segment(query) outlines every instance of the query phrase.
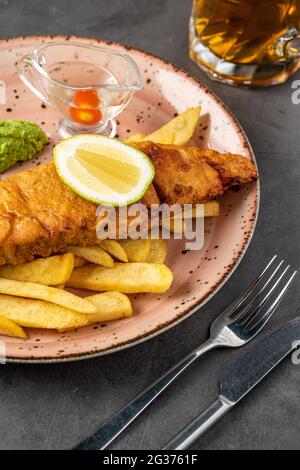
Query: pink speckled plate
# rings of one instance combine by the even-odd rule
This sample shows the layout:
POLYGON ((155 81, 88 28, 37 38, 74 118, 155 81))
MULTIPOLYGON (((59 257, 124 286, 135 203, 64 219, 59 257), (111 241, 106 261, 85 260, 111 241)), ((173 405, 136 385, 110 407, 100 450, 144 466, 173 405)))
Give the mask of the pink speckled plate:
MULTIPOLYGON (((135 345, 160 333, 193 313, 213 296, 229 277, 246 251, 255 227, 259 202, 259 184, 255 183, 237 193, 229 192, 221 199, 221 217, 206 221, 205 247, 199 252, 184 252, 184 242, 178 241, 170 242, 167 264, 173 269, 175 279, 172 289, 164 295, 145 295, 133 296, 134 316, 129 319, 84 328, 73 332, 62 334, 45 330, 29 330, 28 341, 4 337, 0 337, 5 342, 7 360, 13 362, 49 362, 75 360, 106 354, 135 345)), ((243 153, 246 157, 254 159, 249 143, 239 124, 224 104, 203 85, 183 71, 160 59, 144 52, 117 44, 93 39, 62 37, 27 37, 0 41, 0 78, 6 87, 7 100, 5 105, 0 104, 0 119, 25 119, 37 122, 50 136, 52 144, 58 141, 56 133, 57 115, 55 111, 47 108, 25 88, 17 76, 15 62, 23 55, 44 42, 68 40, 77 40, 123 50, 130 54, 139 66, 146 83, 144 90, 137 94, 119 120, 118 132, 121 139, 137 132, 150 133, 175 115, 190 107, 200 104, 202 108, 202 117, 194 141, 195 146, 208 146, 222 152, 243 153)), ((22 165, 22 169, 50 159, 52 147, 50 145, 38 160, 22 165)), ((3 176, 22 170, 18 167, 3 176)))

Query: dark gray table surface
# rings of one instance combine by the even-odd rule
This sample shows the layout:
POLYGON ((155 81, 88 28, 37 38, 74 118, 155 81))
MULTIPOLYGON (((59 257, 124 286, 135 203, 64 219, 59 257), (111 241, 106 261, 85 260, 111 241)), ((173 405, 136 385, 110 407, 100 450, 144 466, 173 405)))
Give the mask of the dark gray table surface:
MULTIPOLYGON (((254 238, 246 255, 235 273, 217 295, 201 310, 171 330, 147 342, 128 350, 102 358, 59 365, 7 365, 0 368, 0 449, 66 449, 71 447, 117 410, 177 360, 206 338, 211 321, 248 283, 274 252, 282 255, 296 267, 300 265, 299 240, 300 218, 299 184, 300 170, 300 107, 291 103, 291 82, 281 86, 256 91, 236 89, 212 82, 189 61, 187 54, 187 40, 188 20, 191 7, 191 0, 70 0, 45 2, 45 0, 0 0, 0 38, 22 35, 49 34, 72 34, 116 40, 144 49, 170 60, 191 72, 218 94, 237 116, 249 137, 257 157, 260 173, 262 190, 260 215, 254 238)), ((300 367, 287 360, 242 403, 194 445, 194 449, 300 449, 300 367)), ((217 378, 220 371, 234 360, 242 351, 219 351, 212 353, 194 366, 137 421, 126 432, 111 448, 116 449, 158 449, 214 399, 217 392, 217 378)), ((296 316, 299 311, 300 275, 268 328, 268 332, 281 323, 296 316)))

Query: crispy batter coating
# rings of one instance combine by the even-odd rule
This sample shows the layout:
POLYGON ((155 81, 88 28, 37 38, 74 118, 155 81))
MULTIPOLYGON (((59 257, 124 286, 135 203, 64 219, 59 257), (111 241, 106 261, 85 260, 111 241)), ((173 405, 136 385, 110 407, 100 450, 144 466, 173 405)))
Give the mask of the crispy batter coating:
MULTIPOLYGON (((16 265, 31 261, 38 256, 46 257, 58 252, 70 245, 83 246, 97 245, 101 243, 97 236, 96 229, 97 220, 96 213, 97 206, 83 199, 74 193, 58 176, 53 161, 19 173, 0 182, 0 265, 10 264, 16 265)), ((160 203, 154 187, 150 186, 142 201, 147 206, 160 203)))
POLYGON ((137 148, 147 154, 154 164, 155 169, 154 186, 162 202, 170 204, 177 204, 198 203, 210 200, 222 195, 224 191, 234 186, 238 186, 257 179, 257 173, 254 165, 250 160, 240 155, 228 154, 221 154, 212 150, 203 150, 198 148, 156 144, 149 142, 140 142, 132 144, 137 148))
MULTIPOLYGON (((96 233, 97 221, 96 210, 97 206, 76 195, 58 176, 53 161, 35 168, 23 171, 0 182, 0 265, 10 264, 16 265, 32 260, 38 256, 46 257, 58 252, 70 245, 83 246, 96 245, 100 243, 96 233)), ((153 183, 141 201, 147 206, 161 202, 171 204, 199 203, 213 199, 223 194, 226 189, 257 179, 256 169, 252 162, 239 155, 225 154, 223 155, 211 150, 155 144, 151 142, 134 143, 134 145, 150 157, 155 167, 155 177, 153 183)), ((127 220, 125 225, 131 221, 127 220)))
POLYGON ((57 252, 69 244, 85 245, 92 244, 97 244, 96 229, 96 207, 78 196, 63 183, 58 177, 53 163, 48 163, 33 169, 27 170, 8 178, 0 183, 0 239, 0 264, 18 264, 33 260, 36 255, 45 257, 57 252))

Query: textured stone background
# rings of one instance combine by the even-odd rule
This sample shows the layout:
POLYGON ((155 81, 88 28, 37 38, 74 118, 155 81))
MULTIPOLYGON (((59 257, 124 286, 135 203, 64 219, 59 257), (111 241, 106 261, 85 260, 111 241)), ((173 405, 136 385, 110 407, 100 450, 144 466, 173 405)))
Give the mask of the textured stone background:
MULTIPOLYGON (((114 355, 82 362, 59 365, 8 365, 1 368, 0 381, 1 414, 0 421, 0 449, 65 449, 70 448, 161 374, 165 369, 206 338, 211 321, 247 284, 271 255, 278 252, 296 267, 300 265, 299 242, 300 215, 299 192, 300 160, 300 107, 291 104, 291 83, 270 89, 254 91, 239 90, 211 82, 189 62, 187 55, 187 32, 191 1, 173 0, 70 0, 45 2, 45 0, 0 0, 0 38, 22 35, 51 34, 72 34, 118 40, 162 56, 185 68, 211 87, 234 111, 248 135, 257 157, 261 176, 262 198, 260 217, 254 238, 245 258, 228 283, 208 305, 181 324, 155 339, 131 349, 114 355)), ((300 420, 299 400, 300 366, 293 366, 289 359, 273 373, 240 405, 194 445, 194 449, 300 449, 300 420)), ((238 356, 240 351, 215 351, 194 366, 113 445, 113 449, 158 449, 215 398, 217 391, 217 380, 219 373, 238 356)), ((268 331, 286 320, 295 317, 299 309, 300 276, 269 326, 268 331)))

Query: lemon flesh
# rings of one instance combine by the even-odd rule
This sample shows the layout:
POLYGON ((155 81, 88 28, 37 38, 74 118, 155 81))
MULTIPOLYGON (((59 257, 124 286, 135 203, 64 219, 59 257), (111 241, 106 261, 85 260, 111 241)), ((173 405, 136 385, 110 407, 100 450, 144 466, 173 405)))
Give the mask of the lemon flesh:
POLYGON ((147 190, 154 177, 154 168, 148 157, 143 153, 117 140, 97 135, 78 135, 62 141, 54 148, 54 160, 59 175, 68 186, 75 192, 85 199, 98 204, 117 206, 129 205, 141 199, 147 190))

